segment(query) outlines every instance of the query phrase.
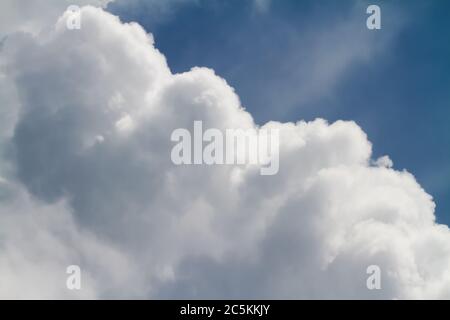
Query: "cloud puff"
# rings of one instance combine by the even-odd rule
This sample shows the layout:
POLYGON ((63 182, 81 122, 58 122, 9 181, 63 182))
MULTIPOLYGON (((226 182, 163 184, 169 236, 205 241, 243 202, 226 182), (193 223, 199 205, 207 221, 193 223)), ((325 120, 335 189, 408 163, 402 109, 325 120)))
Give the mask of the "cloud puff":
POLYGON ((50 32, 38 35, 18 34, 7 38, 1 50, 2 66, 8 83, 13 84, 18 101, 5 106, 1 113, 14 115, 9 133, 3 133, 0 193, 0 218, 2 297, 69 298, 151 297, 216 298, 450 298, 450 233, 447 227, 434 222, 434 202, 407 171, 395 171, 389 158, 371 160, 371 145, 363 131, 354 122, 340 121, 330 124, 323 120, 292 123, 270 122, 261 127, 280 129, 280 172, 274 176, 260 176, 258 168, 237 166, 174 166, 170 160, 172 130, 179 128, 191 128, 194 120, 202 120, 206 128, 256 128, 251 115, 243 109, 234 90, 210 68, 194 68, 182 74, 172 74, 163 55, 155 48, 152 36, 135 23, 123 24, 115 17, 95 7, 83 7, 81 30, 67 30, 65 21, 70 13, 65 13, 50 32), (82 291, 68 291, 65 287, 65 266, 78 263, 83 271, 82 291), (382 290, 366 289, 366 267, 375 264, 382 269, 382 290))
POLYGON ((2 179, 0 183, 0 235, 2 240, 0 258, 0 269, 2 284, 0 291, 0 297, 8 299, 21 299, 82 298, 89 299, 98 297, 98 290, 97 286, 113 288, 115 285, 130 281, 133 276, 129 257, 125 254, 103 242, 94 235, 84 230, 80 230, 74 222, 71 209, 62 201, 51 204, 44 203, 30 196, 19 186, 2 179), (83 290, 77 292, 66 289, 66 268, 73 264, 90 266, 83 273, 83 290), (110 269, 111 264, 116 267, 110 269))

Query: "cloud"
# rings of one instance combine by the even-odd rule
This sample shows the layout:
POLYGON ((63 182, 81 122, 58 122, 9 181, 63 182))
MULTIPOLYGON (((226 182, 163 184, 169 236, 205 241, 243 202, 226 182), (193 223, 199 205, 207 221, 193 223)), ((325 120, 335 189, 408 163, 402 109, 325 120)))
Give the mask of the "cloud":
POLYGON ((133 17, 133 19, 138 19, 144 15, 149 20, 153 22, 162 23, 167 21, 174 17, 174 13, 182 7, 187 6, 201 5, 202 0, 127 0, 112 0, 108 6, 108 11, 117 12, 126 12, 127 17, 133 17))
POLYGON ((271 0, 253 0, 254 6, 255 7, 257 11, 261 12, 265 12, 270 9, 269 8, 271 3, 271 0))
MULTIPOLYGON (((271 23, 272 27, 264 33, 266 44, 258 50, 271 52, 270 55, 255 55, 254 64, 268 66, 264 69, 254 68, 259 77, 255 77, 250 73, 243 73, 238 81, 253 93, 246 101, 261 107, 257 111, 263 120, 275 116, 282 120, 293 114, 300 114, 309 117, 319 114, 334 115, 336 107, 329 103, 346 92, 341 87, 354 72, 368 72, 367 68, 377 66, 379 61, 386 58, 386 54, 406 24, 406 14, 393 3, 383 5, 383 15, 385 23, 389 23, 389 29, 379 33, 368 30, 365 23, 367 4, 363 1, 350 1, 342 4, 331 1, 326 2, 312 6, 297 4, 296 10, 304 13, 299 15, 302 19, 288 23, 274 19, 271 23)), ((247 39, 243 38, 240 45, 244 46, 247 39)), ((243 65, 244 70, 249 68, 243 65)))
POLYGON ((105 286, 112 288, 119 283, 130 281, 132 267, 129 262, 129 258, 123 253, 102 242, 94 235, 78 228, 73 219, 71 209, 62 201, 52 204, 47 204, 33 198, 20 186, 2 179, 0 183, 0 233, 2 241, 0 255, 0 269, 2 284, 0 288, 0 297, 8 299, 38 299, 64 298, 68 299, 81 298, 90 299, 98 297, 99 290, 105 286), (73 264, 89 266, 82 275, 83 290, 78 292, 67 290, 66 285, 66 268, 73 264), (112 270, 111 265, 116 266, 112 270))
POLYGON ((38 33, 42 30, 52 25, 55 20, 71 5, 76 5, 80 6, 89 4, 104 8, 112 0, 38 0, 30 2, 19 2, 12 0, 3 0, 0 5, 0 11, 4 13, 0 22, 0 40, 5 36, 13 32, 20 31, 34 33, 38 33))
POLYGON ((256 128, 252 116, 242 107, 235 91, 211 69, 197 67, 180 74, 172 74, 163 55, 155 48, 153 38, 135 23, 127 24, 100 9, 89 6, 82 8, 82 30, 67 30, 65 21, 70 13, 63 14, 51 31, 37 35, 23 33, 8 37, 0 50, 5 81, 13 86, 18 100, 2 108, 2 113, 16 115, 7 134, 3 132, 0 193, 0 237, 2 241, 0 257, 3 297, 40 298, 182 297, 189 298, 450 298, 450 233, 447 227, 434 223, 434 202, 409 172, 393 170, 390 158, 371 160, 371 145, 362 129, 352 121, 340 121, 330 124, 321 119, 310 122, 284 123, 270 122, 261 127, 280 129, 280 172, 274 176, 260 176, 258 168, 237 166, 174 166, 170 160, 171 134, 175 128, 191 128, 194 120, 202 120, 206 128, 256 128), (84 276, 80 292, 65 289, 65 267, 71 264, 79 264, 84 276), (366 287, 366 267, 375 264, 382 269, 382 290, 369 291, 366 287))

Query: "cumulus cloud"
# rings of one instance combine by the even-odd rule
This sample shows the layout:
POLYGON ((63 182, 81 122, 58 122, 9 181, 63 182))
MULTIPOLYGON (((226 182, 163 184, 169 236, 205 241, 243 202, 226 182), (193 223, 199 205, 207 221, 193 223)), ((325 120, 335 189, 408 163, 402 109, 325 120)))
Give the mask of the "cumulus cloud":
POLYGON ((450 233, 447 227, 435 223, 433 200, 407 171, 395 171, 389 158, 371 159, 371 145, 362 129, 354 122, 340 121, 330 124, 321 119, 310 122, 285 123, 269 122, 260 128, 280 130, 280 172, 273 176, 260 176, 258 168, 239 166, 174 166, 170 160, 172 130, 179 128, 191 128, 195 120, 202 120, 205 128, 256 128, 252 116, 241 106, 238 96, 226 81, 207 68, 194 68, 182 74, 172 74, 163 55, 155 47, 152 36, 135 23, 127 24, 100 9, 89 6, 82 8, 82 30, 68 30, 65 23, 70 13, 63 14, 51 31, 37 35, 21 33, 7 38, 1 49, 1 64, 11 102, 2 106, 2 114, 11 114, 10 129, 2 131, 0 181, 0 246, 1 297, 70 298, 151 297, 177 298, 450 298, 450 233), (78 263, 83 271, 82 291, 68 291, 65 287, 65 266, 78 263), (375 264, 382 269, 382 290, 369 291, 366 287, 366 267, 375 264))
POLYGON ((42 299, 57 298, 81 298, 90 299, 98 297, 98 292, 105 286, 111 288, 129 281, 133 277, 130 259, 126 254, 104 243, 94 235, 84 230, 80 230, 73 219, 72 210, 62 201, 50 204, 42 202, 32 197, 20 186, 2 179, 0 183, 0 233, 2 241, 0 255, 0 270, 1 278, 0 297, 10 299, 38 298, 42 299), (89 266, 83 276, 83 290, 78 292, 67 290, 66 285, 66 268, 73 264, 89 266), (109 267, 115 265, 114 269, 109 267))

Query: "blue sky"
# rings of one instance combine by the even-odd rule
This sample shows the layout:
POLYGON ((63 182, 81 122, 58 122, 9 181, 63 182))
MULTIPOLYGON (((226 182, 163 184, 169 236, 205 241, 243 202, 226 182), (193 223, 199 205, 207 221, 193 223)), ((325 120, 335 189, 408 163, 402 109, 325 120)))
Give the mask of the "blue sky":
POLYGON ((270 120, 291 121, 321 117, 331 121, 342 119, 356 121, 364 130, 373 144, 374 157, 389 154, 397 170, 406 169, 414 174, 423 188, 435 198, 437 221, 450 225, 450 89, 450 39, 448 35, 448 22, 450 18, 450 4, 446 1, 312 1, 294 1, 284 0, 272 1, 264 10, 251 1, 232 0, 228 1, 196 1, 174 1, 170 7, 160 8, 134 0, 134 5, 119 1, 109 5, 107 9, 125 21, 136 21, 155 36, 156 46, 166 57, 173 72, 187 71, 194 66, 206 66, 212 68, 235 88, 245 107, 260 125, 270 120), (380 4, 382 17, 382 29, 374 32, 365 27, 366 16, 365 10, 369 4, 380 4))

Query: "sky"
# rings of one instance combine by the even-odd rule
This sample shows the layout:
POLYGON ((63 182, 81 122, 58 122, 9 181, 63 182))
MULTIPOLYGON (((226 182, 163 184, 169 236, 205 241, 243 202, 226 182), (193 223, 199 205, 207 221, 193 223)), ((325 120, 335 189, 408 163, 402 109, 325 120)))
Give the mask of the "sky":
POLYGON ((187 71, 193 66, 210 66, 236 89, 246 109, 250 111, 257 122, 262 124, 270 120, 293 121, 300 119, 312 120, 319 117, 334 121, 340 119, 354 120, 363 128, 373 143, 375 155, 389 154, 398 170, 406 169, 414 173, 419 182, 437 201, 437 220, 450 225, 450 147, 450 131, 448 123, 450 119, 450 43, 447 24, 450 18, 450 5, 445 1, 340 1, 266 1, 263 8, 251 1, 189 1, 174 1, 171 10, 156 10, 151 6, 140 5, 130 6, 128 1, 112 2, 107 9, 125 21, 136 21, 154 34, 158 47, 166 56, 173 72, 187 71), (382 5, 382 30, 373 32, 363 28, 367 16, 360 15, 370 3, 382 5))
MULTIPOLYGON (((369 30, 366 25, 368 1, 180 0, 150 1, 40 0, 26 5, 7 0, 0 3, 0 8, 0 90, 0 299, 95 299, 130 298, 173 299, 450 299, 449 129, 448 94, 449 73, 448 6, 445 1, 380 1, 381 30, 369 30), (228 130, 277 133, 273 154, 279 165, 274 175, 261 175, 265 163, 195 164, 174 162, 176 147, 195 154, 197 120, 217 138, 228 130), (187 148, 191 143, 174 139, 174 132, 193 133, 194 152, 187 148), (79 11, 68 10, 68 5, 78 5, 79 11), (79 28, 74 28, 73 19, 80 19, 79 28)), ((219 150, 219 142, 204 139, 203 147, 219 150)))

